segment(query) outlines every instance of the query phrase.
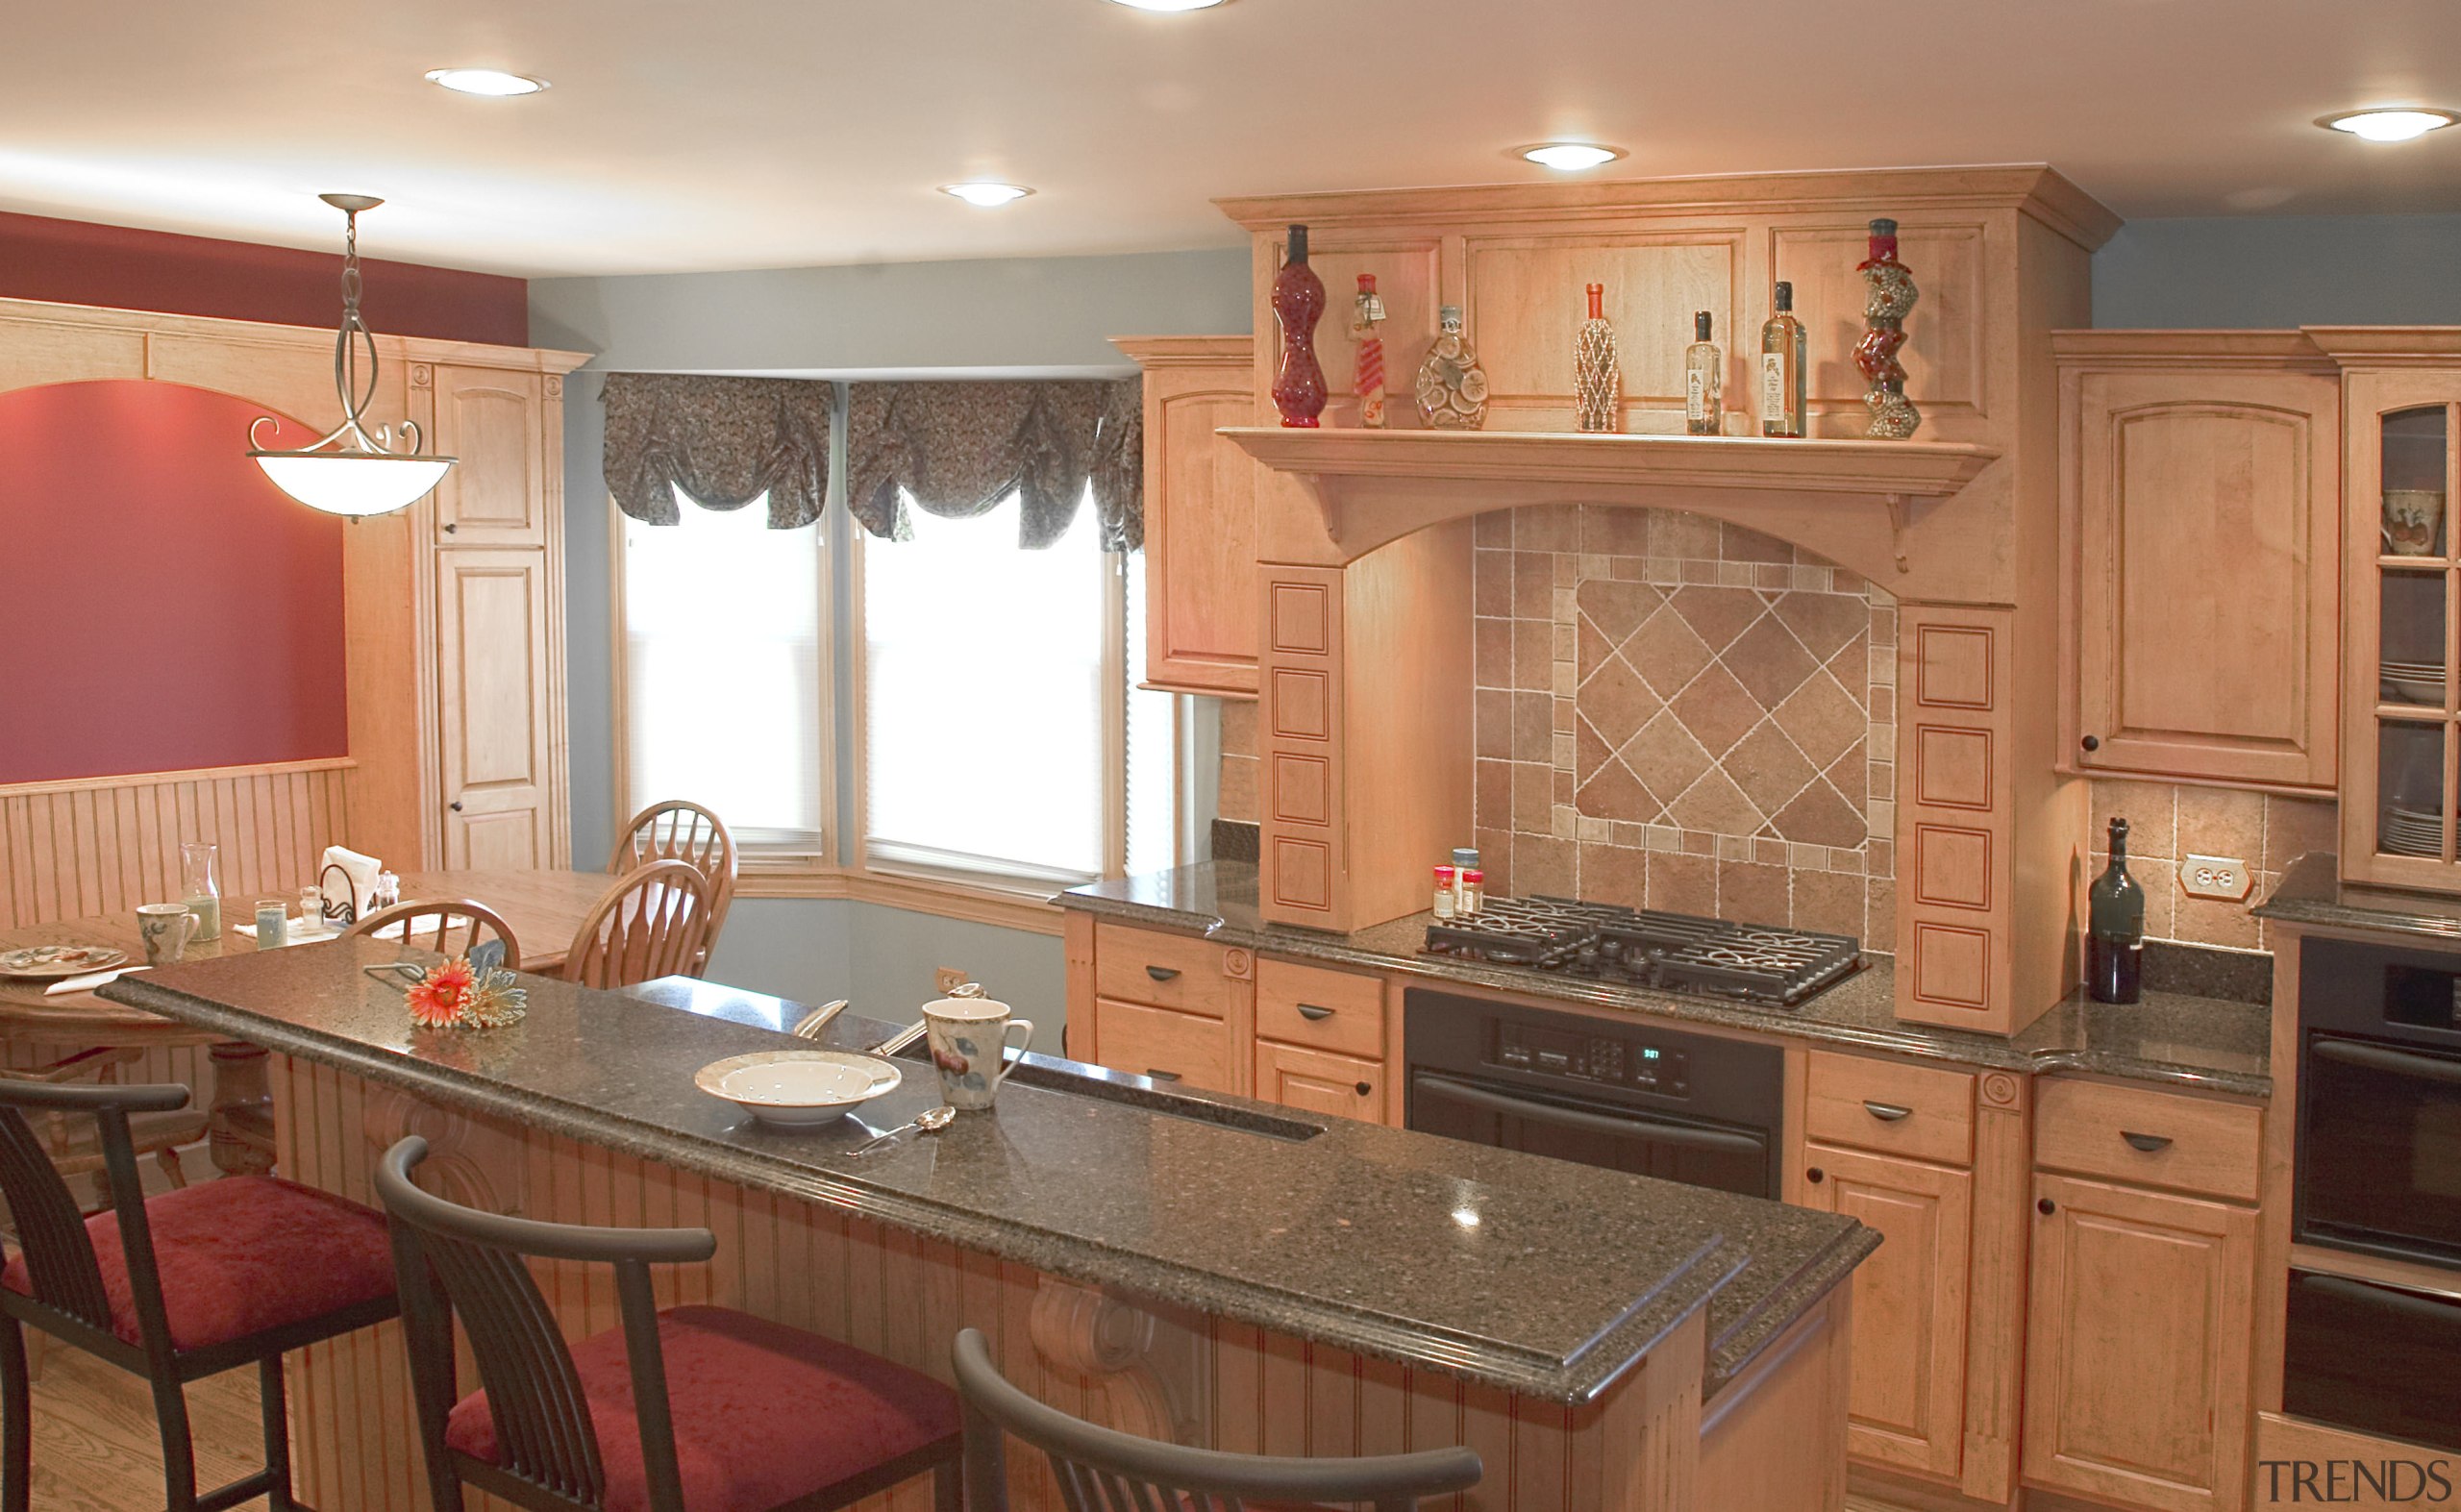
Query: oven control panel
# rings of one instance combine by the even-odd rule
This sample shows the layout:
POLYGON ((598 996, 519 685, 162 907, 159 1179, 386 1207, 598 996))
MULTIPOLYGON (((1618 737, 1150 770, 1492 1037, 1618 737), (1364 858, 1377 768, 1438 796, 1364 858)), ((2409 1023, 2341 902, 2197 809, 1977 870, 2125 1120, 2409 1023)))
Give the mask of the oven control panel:
POLYGON ((1623 1037, 1561 1029, 1538 1025, 1507 1021, 1496 1023, 1491 1063, 1503 1068, 1616 1085, 1666 1096, 1684 1097, 1690 1092, 1688 1054, 1682 1050, 1623 1037))

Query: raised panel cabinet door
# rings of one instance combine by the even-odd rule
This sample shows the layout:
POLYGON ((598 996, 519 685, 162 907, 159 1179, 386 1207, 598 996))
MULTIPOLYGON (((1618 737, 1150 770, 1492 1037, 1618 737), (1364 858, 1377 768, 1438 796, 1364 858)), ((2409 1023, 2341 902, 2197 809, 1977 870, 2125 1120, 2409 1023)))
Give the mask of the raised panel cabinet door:
POLYGON ((1312 1113, 1377 1123, 1384 1122, 1383 1063, 1262 1041, 1256 1044, 1255 1094, 1259 1100, 1312 1113))
POLYGON ((453 548, 436 552, 437 687, 444 865, 449 868, 535 868, 549 865, 552 716, 548 694, 547 561, 542 550, 453 548))
POLYGON ((2297 372, 2233 374, 2187 370, 2086 372, 2077 379, 2068 497, 2072 512, 2076 680, 2072 756, 2082 770, 2322 788, 2335 781, 2339 712, 2339 388, 2332 377, 2297 372))
POLYGON ((2255 1217, 2253 1209, 2098 1182, 2037 1175, 2026 1371, 2023 1472, 2028 1483, 2155 1512, 2235 1512, 2247 1503, 2255 1217))
POLYGON ((1252 696, 1257 691, 1256 464, 1215 433, 1222 427, 1250 424, 1255 413, 1249 344, 1242 338, 1211 361, 1157 366, 1147 374, 1145 454, 1147 682, 1154 686, 1206 694, 1252 696))
POLYGON ((436 488, 435 513, 438 543, 460 545, 543 545, 545 538, 545 438, 541 404, 541 374, 439 365, 435 370, 434 450, 460 459, 436 488))
POLYGON ((1215 1092, 1239 1093, 1232 1028, 1223 1020, 1100 997, 1095 1003, 1096 1039, 1102 1064, 1113 1070, 1215 1092))
POLYGON ((1968 1278, 1973 1177, 1968 1172, 1806 1142, 1804 1204, 1857 1219, 1882 1235, 1883 1245, 1855 1271, 1848 1447, 1853 1455, 1891 1467, 1949 1479, 1958 1476, 1962 1455, 1967 1346, 1968 1278))

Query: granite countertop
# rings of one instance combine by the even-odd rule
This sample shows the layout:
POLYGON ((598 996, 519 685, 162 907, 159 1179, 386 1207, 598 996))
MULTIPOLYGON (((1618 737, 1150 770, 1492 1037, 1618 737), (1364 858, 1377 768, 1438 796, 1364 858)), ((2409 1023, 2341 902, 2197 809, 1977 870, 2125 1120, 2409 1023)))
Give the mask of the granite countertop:
POLYGON ((2272 895, 2252 910, 2259 918, 2282 924, 2373 932, 2399 942, 2461 942, 2461 900, 2342 881, 2336 854, 2312 852, 2291 862, 2272 895))
MULTIPOLYGON (((1182 1095, 1131 1077, 1031 1056, 1002 1092, 998 1110, 857 1159, 853 1149, 940 1101, 928 1068, 840 1124, 805 1131, 772 1131, 691 1083, 697 1067, 733 1054, 800 1044, 779 1033, 803 1005, 690 981, 613 993, 531 977, 527 1018, 488 1033, 410 1030, 402 994, 360 969, 400 956, 396 946, 348 941, 162 968, 103 989, 112 1000, 454 1105, 747 1186, 788 1194, 1050 1273, 1562 1402, 1591 1400, 1685 1320, 1706 1306, 1712 1388, 1850 1274, 1879 1239, 1852 1219, 1341 1119, 1308 1119, 1244 1099, 1182 1095)), ((893 1027, 841 1015, 827 1042, 858 1050, 880 1042, 893 1027)))
POLYGON ((1422 977, 1433 983, 1481 987, 1590 1006, 1771 1033, 1992 1070, 2092 1073, 2251 1098, 2270 1098, 2270 1009, 2235 1002, 2149 990, 2138 1004, 2116 1006, 2073 998, 2054 1006, 2017 1037, 2005 1038, 1898 1021, 1894 1014, 1894 965, 1885 957, 1867 957, 1867 968, 1797 1007, 1777 1008, 1714 997, 1610 985, 1525 969, 1419 954, 1430 915, 1419 914, 1344 935, 1265 923, 1256 906, 1256 868, 1250 862, 1208 862, 1092 884, 1059 895, 1058 904, 1124 923, 1188 931, 1274 955, 1422 977))

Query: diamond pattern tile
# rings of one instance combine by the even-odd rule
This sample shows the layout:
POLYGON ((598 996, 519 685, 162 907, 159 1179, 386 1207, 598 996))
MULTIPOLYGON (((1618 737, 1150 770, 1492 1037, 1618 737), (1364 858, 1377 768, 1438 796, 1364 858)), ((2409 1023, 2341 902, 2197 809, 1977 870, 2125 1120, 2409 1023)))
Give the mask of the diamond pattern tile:
POLYGON ((1711 767, 1669 806, 1668 812, 1680 827, 1723 835, 1747 836, 1755 832, 1764 821, 1761 813, 1721 769, 1711 767))
POLYGON ((1620 761, 1610 758, 1604 766, 1578 787, 1575 806, 1580 816, 1639 824, 1655 822, 1664 812, 1656 801, 1620 761))
POLYGON ((1623 657, 1615 657, 1583 683, 1577 693, 1577 706, 1612 748, 1620 748, 1660 711, 1661 699, 1623 657))
POLYGON ((1781 595, 1773 611, 1819 660, 1827 661, 1851 641, 1866 634, 1870 621, 1869 602, 1857 594, 1796 592, 1781 595))
POLYGON ((1672 712, 1661 712, 1648 723, 1619 753, 1624 762, 1662 803, 1685 791, 1711 764, 1710 756, 1672 712))
POLYGON ((1625 644, 1623 655, 1661 698, 1674 696, 1711 660, 1711 650, 1671 603, 1655 611, 1625 644))
POLYGON ((1592 622, 1610 642, 1620 645, 1665 599, 1656 587, 1641 582, 1593 578, 1578 584, 1575 600, 1581 615, 1592 622))
POLYGON ((1850 849, 1861 845, 1868 836, 1867 824, 1860 810, 1846 801, 1825 779, 1814 782, 1773 818, 1779 835, 1793 842, 1850 849))
POLYGON ((1721 757, 1764 716, 1765 709, 1722 662, 1705 668, 1670 706, 1708 754, 1721 757))
POLYGON ((1577 781, 1586 783, 1605 765, 1613 760, 1614 747, 1603 739, 1586 717, 1577 715, 1575 731, 1576 749, 1575 772, 1577 781))
POLYGON ((1747 588, 1697 585, 1682 586, 1669 601, 1712 651, 1723 650, 1766 610, 1767 606, 1758 593, 1747 588))
POLYGON ((1811 761, 1825 769, 1868 733, 1868 720, 1862 707, 1845 692, 1834 678, 1824 674, 1812 677, 1775 711, 1780 726, 1811 761))
POLYGON ((1721 658, 1727 667, 1765 708, 1776 708, 1820 665, 1775 615, 1762 617, 1727 648, 1721 658))
POLYGON ((1763 814, 1775 814, 1819 773, 1783 732, 1774 718, 1764 720, 1726 754, 1722 763, 1728 773, 1763 814))

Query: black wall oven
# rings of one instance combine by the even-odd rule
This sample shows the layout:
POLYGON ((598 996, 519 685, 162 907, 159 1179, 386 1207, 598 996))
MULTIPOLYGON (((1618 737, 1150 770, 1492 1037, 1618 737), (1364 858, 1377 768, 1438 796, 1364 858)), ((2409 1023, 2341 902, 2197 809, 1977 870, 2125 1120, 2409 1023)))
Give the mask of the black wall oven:
POLYGON ((2343 941, 2308 940, 2301 946, 2298 1133, 2295 1171, 2294 1229, 2298 1242, 2461 1269, 2461 955, 2389 949, 2343 941))
POLYGON ((1671 1029, 1637 1019, 1622 1022, 1510 1005, 1413 987, 1405 993, 1406 1125, 1413 1129, 1715 1189, 1773 1199, 1780 1194, 1779 1130, 1784 1058, 1778 1046, 1671 1029))

